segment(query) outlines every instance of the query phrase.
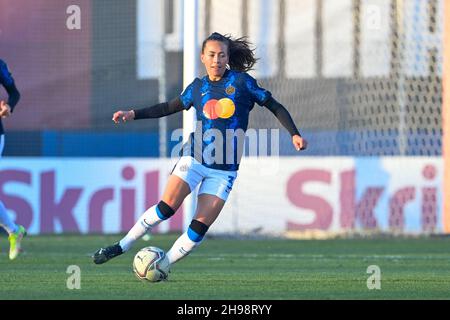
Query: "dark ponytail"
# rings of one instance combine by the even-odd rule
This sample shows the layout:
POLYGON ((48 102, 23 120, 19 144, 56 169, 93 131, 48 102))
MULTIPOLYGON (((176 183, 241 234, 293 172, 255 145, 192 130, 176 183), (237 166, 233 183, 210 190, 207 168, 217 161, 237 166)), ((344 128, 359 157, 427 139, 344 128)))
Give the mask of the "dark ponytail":
POLYGON ((230 69, 239 71, 246 72, 252 69, 258 59, 254 55, 254 49, 250 49, 250 42, 248 42, 247 37, 241 37, 236 39, 232 39, 230 35, 223 35, 219 33, 215 32, 203 41, 202 48, 202 52, 203 52, 208 41, 218 41, 222 42, 226 44, 228 49, 229 63, 230 69))

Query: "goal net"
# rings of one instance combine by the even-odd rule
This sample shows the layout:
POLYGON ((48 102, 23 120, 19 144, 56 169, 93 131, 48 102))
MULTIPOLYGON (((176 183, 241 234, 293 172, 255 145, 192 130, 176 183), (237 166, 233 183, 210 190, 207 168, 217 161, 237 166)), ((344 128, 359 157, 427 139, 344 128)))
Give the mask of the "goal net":
MULTIPOLYGON (((233 1, 207 0, 202 2, 204 22, 201 28, 205 35, 215 31, 231 34, 236 37, 246 35, 256 47, 256 54, 260 59, 252 73, 290 112, 301 131, 307 136, 314 147, 307 152, 311 155, 353 155, 362 156, 385 155, 440 155, 442 130, 441 123, 442 30, 443 26, 442 1, 392 0, 329 0, 233 1)), ((278 128, 278 122, 270 113, 257 108, 251 117, 250 128, 278 128)), ((294 154, 295 150, 290 145, 289 135, 282 130, 280 152, 284 155, 294 154)))
MULTIPOLYGON (((269 223, 272 229, 303 230, 313 229, 330 231, 354 228, 428 232, 442 231, 439 184, 440 160, 443 144, 442 98, 444 1, 440 0, 291 0, 269 1, 260 0, 240 1, 201 0, 203 38, 215 31, 236 37, 247 36, 255 46, 259 61, 251 74, 287 108, 311 146, 301 155, 316 156, 309 161, 307 157, 303 157, 297 169, 286 175, 280 174, 274 179, 263 182, 260 176, 242 173, 239 183, 239 194, 232 195, 229 208, 230 230, 240 230, 249 225, 259 225, 263 230, 269 223), (275 219, 267 208, 269 204, 280 209, 275 219), (339 180, 354 175, 354 184, 339 180), (286 183, 274 188, 277 179, 285 179, 286 183), (270 195, 265 191, 269 183, 273 186, 270 195), (314 168, 305 174, 301 168, 314 168), (254 178, 261 182, 257 187, 254 178), (284 203, 279 198, 289 198, 284 203), (264 200, 257 197, 264 193, 264 200), (257 212, 253 216, 245 212, 257 212), (348 160, 353 164, 342 164, 348 160)), ((264 108, 255 108, 250 117, 249 128, 281 128, 277 119, 264 108)), ((281 129, 279 154, 283 156, 297 155, 286 130, 281 129)), ((295 168, 297 162, 293 158, 283 163, 295 168)))

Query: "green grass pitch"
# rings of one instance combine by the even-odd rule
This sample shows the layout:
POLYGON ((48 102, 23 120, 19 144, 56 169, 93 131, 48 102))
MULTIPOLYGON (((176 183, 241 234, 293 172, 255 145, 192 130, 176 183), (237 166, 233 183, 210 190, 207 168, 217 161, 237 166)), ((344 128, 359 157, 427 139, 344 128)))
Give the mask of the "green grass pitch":
POLYGON ((132 271, 132 262, 134 255, 140 248, 152 245, 168 250, 178 235, 156 235, 148 242, 140 240, 129 252, 102 265, 94 265, 89 255, 101 246, 110 244, 120 239, 120 235, 106 236, 56 235, 27 237, 23 243, 25 251, 17 260, 10 261, 7 254, 8 246, 7 238, 3 234, 0 238, 0 300, 11 299, 150 299, 177 300, 268 299, 273 300, 284 299, 450 299, 450 238, 388 239, 292 240, 269 239, 265 240, 247 240, 208 238, 196 251, 173 267, 168 281, 157 283, 148 283, 137 280, 132 271), (67 289, 67 279, 72 275, 66 272, 69 265, 78 265, 81 271, 81 289, 67 289), (381 289, 368 290, 367 279, 372 275, 367 273, 369 265, 378 265, 381 271, 381 289))

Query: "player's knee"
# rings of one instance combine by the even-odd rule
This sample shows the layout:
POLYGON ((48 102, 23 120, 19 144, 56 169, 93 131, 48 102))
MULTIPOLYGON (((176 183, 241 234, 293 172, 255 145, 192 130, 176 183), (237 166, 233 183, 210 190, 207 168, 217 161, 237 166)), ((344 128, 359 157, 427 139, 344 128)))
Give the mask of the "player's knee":
POLYGON ((160 201, 157 206, 156 209, 157 214, 160 219, 165 220, 171 217, 175 212, 170 206, 163 201, 160 201))
POLYGON ((193 241, 194 242, 198 242, 202 241, 203 238, 208 230, 209 227, 205 224, 199 221, 194 219, 191 223, 189 227, 187 232, 189 239, 193 241))

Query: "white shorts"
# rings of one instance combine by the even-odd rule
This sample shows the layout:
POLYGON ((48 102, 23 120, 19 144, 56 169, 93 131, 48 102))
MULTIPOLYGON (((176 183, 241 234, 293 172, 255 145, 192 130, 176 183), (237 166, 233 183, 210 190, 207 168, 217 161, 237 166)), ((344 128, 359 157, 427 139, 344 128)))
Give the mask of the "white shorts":
POLYGON ((200 182, 201 184, 198 194, 209 194, 214 195, 226 201, 231 190, 234 182, 237 176, 237 171, 231 171, 219 170, 206 167, 190 156, 182 156, 173 169, 172 174, 176 175, 186 182, 189 186, 192 192, 200 182))

